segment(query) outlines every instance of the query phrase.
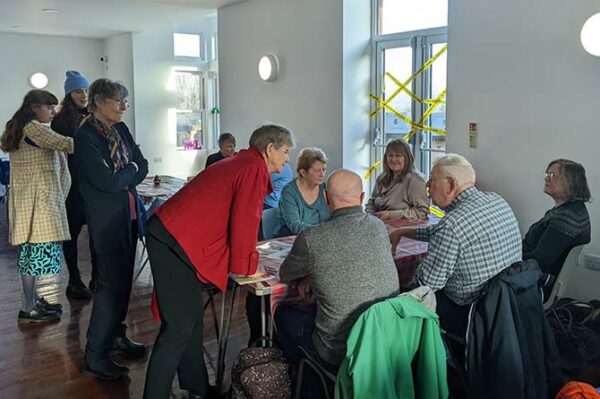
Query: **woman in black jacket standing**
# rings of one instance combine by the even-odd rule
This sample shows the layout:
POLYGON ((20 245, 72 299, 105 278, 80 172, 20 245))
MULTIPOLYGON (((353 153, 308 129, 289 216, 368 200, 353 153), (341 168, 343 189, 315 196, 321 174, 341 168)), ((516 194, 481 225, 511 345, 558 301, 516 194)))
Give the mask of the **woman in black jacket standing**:
MULTIPOLYGON (((65 261, 69 272, 69 283, 66 290, 67 297, 74 299, 91 299, 91 293, 82 281, 80 271, 78 267, 78 254, 77 245, 78 237, 86 221, 82 198, 79 189, 76 166, 73 153, 68 158, 68 165, 72 180, 71 188, 66 201, 67 215, 71 240, 62 242, 65 261)), ((64 85, 65 93, 60 110, 53 119, 51 127, 54 131, 68 137, 72 137, 89 113, 87 108, 88 104, 88 91, 89 81, 77 71, 67 71, 64 85)), ((90 251, 92 258, 92 277, 89 288, 93 290, 96 271, 94 253, 90 242, 90 251)))

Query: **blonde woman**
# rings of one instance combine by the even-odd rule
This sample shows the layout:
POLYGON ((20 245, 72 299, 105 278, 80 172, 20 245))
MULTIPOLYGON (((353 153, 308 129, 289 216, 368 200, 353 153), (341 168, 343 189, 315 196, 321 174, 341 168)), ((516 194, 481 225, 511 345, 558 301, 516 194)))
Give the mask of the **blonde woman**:
POLYGON ((366 212, 374 215, 383 220, 408 219, 427 219, 429 203, 424 179, 414 169, 414 159, 409 146, 404 140, 397 139, 389 142, 386 147, 383 165, 383 172, 377 179, 375 187, 366 206, 366 212))

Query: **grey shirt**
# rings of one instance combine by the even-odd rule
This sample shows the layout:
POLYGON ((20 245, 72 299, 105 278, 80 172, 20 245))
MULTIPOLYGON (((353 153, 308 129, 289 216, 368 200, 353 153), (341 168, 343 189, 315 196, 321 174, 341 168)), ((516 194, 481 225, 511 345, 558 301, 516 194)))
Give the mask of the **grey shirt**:
POLYGON ((358 316, 372 304, 380 300, 399 293, 399 279, 391 251, 391 246, 385 226, 380 220, 363 212, 361 206, 337 209, 329 221, 304 229, 298 236, 291 251, 280 268, 280 278, 282 282, 287 283, 300 278, 309 277, 311 289, 317 305, 316 326, 313 336, 313 342, 318 353, 326 361, 335 365, 340 364, 345 354, 347 337, 358 316))
POLYGON ((429 202, 424 179, 418 174, 414 172, 409 172, 399 181, 394 181, 389 187, 382 187, 377 183, 366 206, 366 212, 370 214, 381 211, 389 211, 391 220, 406 218, 411 219, 422 219, 426 218, 429 212, 429 202))

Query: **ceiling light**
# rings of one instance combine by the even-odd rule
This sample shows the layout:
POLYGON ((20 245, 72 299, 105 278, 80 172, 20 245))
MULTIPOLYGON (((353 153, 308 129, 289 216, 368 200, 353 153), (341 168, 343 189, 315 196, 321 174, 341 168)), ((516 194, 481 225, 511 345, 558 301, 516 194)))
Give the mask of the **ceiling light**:
POLYGON ((596 56, 600 56, 600 13, 596 13, 596 14, 590 17, 585 23, 582 28, 580 38, 582 44, 585 50, 592 55, 596 56))
POLYGON ((274 54, 268 54, 261 57, 258 66, 258 70, 260 78, 264 81, 274 81, 277 77, 279 70, 279 62, 277 58, 274 54))
POLYGON ((45 88, 48 84, 48 79, 46 75, 40 72, 39 72, 32 74, 29 80, 29 82, 33 88, 41 89, 45 88))

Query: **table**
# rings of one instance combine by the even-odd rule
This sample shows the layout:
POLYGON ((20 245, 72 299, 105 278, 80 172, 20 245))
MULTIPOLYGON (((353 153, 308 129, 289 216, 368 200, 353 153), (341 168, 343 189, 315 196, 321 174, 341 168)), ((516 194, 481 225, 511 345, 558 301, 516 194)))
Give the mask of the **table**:
MULTIPOLYGON (((147 218, 149 218, 160 205, 170 198, 182 188, 187 183, 185 179, 164 175, 160 175, 161 182, 157 186, 154 182, 155 176, 147 176, 141 183, 136 186, 136 190, 144 203, 147 218)), ((142 251, 139 260, 140 266, 133 279, 133 282, 137 281, 149 260, 145 254, 147 254, 145 240, 142 236, 140 240, 142 244, 142 251)))

